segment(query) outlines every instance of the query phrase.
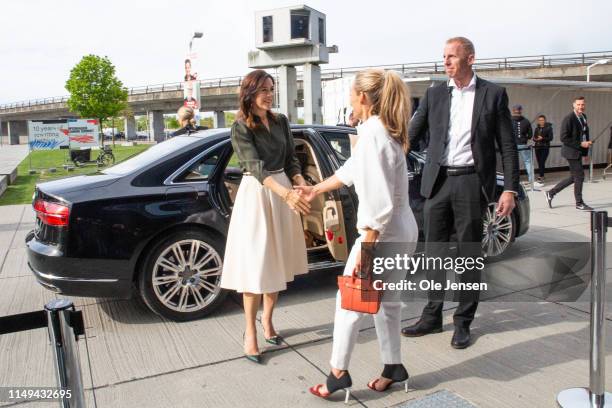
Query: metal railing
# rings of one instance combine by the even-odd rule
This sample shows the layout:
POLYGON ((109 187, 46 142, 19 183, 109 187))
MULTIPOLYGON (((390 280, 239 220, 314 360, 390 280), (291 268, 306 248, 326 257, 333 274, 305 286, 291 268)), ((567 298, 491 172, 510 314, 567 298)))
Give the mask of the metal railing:
MULTIPOLYGON (((588 65, 601 59, 612 58, 612 50, 596 52, 523 56, 477 59, 473 68, 478 71, 509 69, 540 68, 549 68, 562 66, 583 65, 588 65)), ((377 68, 396 71, 404 75, 433 74, 444 73, 444 64, 440 61, 424 62, 346 67, 342 68, 330 68, 321 70, 321 80, 328 80, 340 78, 346 75, 351 75, 361 70, 369 68, 377 68)), ((134 87, 128 88, 128 95, 135 95, 173 91, 181 91, 183 87, 183 82, 175 82, 134 87)), ((0 104, 0 110, 15 109, 57 103, 65 103, 69 96, 57 96, 48 98, 29 100, 4 104, 0 104)), ((240 86, 243 76, 232 76, 200 80, 201 88, 215 88, 235 86, 240 86)), ((302 78, 302 72, 298 72, 298 81, 302 78)))
POLYGON ((605 211, 593 211, 591 215, 591 283, 590 334, 590 355, 589 388, 572 388, 561 391, 556 398, 560 407, 565 408, 591 407, 596 408, 612 406, 612 394, 605 391, 605 309, 606 261, 606 242, 607 228, 612 226, 612 220, 605 211))

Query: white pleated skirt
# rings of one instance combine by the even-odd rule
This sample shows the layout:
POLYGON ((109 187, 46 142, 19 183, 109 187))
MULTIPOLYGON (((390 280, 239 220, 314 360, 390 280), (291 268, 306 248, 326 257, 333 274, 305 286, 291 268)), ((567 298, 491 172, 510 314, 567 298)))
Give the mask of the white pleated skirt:
MULTIPOLYGON (((278 292, 286 289, 286 283, 294 280, 295 275, 307 273, 308 269, 305 242, 300 216, 293 212, 279 196, 261 184, 253 176, 244 175, 240 184, 232 212, 227 239, 221 283, 222 288, 244 292, 260 294, 278 292)), ((290 189, 291 183, 286 174, 283 172, 270 175, 275 181, 290 189)))

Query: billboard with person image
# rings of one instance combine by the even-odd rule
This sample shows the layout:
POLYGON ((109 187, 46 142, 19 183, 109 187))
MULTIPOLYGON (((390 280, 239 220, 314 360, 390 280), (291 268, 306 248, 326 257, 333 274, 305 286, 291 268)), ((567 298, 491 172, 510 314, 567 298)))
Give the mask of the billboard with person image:
POLYGON ((198 80, 198 75, 196 65, 197 57, 195 53, 189 53, 187 57, 184 61, 183 86, 184 94, 183 106, 194 109, 196 121, 199 121, 200 113, 199 114, 200 104, 200 83, 198 80))

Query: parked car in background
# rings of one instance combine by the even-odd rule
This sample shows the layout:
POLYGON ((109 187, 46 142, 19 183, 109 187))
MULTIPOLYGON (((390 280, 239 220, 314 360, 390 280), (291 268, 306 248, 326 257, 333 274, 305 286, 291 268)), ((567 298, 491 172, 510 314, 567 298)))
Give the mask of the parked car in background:
MULTIPOLYGON (((227 231, 234 200, 242 178, 242 173, 230 142, 230 129, 211 129, 169 139, 126 161, 95 174, 47 182, 37 185, 33 200, 36 217, 35 228, 26 237, 28 264, 39 282, 48 289, 68 295, 128 298, 136 292, 153 311, 167 318, 180 321, 200 318, 211 313, 221 305, 226 294, 219 286, 227 231)), ((342 266, 357 235, 356 222, 357 198, 353 188, 345 188, 320 196, 312 202, 310 214, 302 217, 310 270, 342 266)), ((299 126, 292 126, 297 156, 301 163, 305 179, 314 184, 332 175, 351 155, 349 134, 356 132, 353 128, 339 126, 299 126)), ((529 223, 529 198, 521 187, 516 208, 508 217, 496 217, 492 204, 483 220, 483 252, 488 256, 501 256, 514 239, 527 231, 529 223)), ((425 153, 412 152, 408 154, 409 199, 418 223, 422 227, 422 211, 424 200, 419 194, 421 169, 425 161, 425 153)), ((503 176, 497 175, 497 199, 503 190, 503 176)))
MULTIPOLYGON (((121 131, 119 131, 114 134, 114 140, 117 141, 124 140, 125 138, 125 133, 121 131)), ((104 134, 104 140, 113 140, 113 134, 105 133, 104 134)))

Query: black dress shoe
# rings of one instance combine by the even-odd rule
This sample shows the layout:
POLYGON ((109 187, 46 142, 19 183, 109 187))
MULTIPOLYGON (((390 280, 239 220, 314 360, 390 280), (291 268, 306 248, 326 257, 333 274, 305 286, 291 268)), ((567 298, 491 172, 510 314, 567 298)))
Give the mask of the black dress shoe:
POLYGON ((442 332, 442 324, 436 325, 432 325, 424 323, 421 319, 416 324, 406 327, 401 330, 401 335, 408 337, 420 337, 429 334, 438 333, 442 332))
POLYGON ((451 346, 456 349, 463 349, 468 347, 470 343, 470 331, 468 327, 460 327, 456 326, 451 342, 451 346))

